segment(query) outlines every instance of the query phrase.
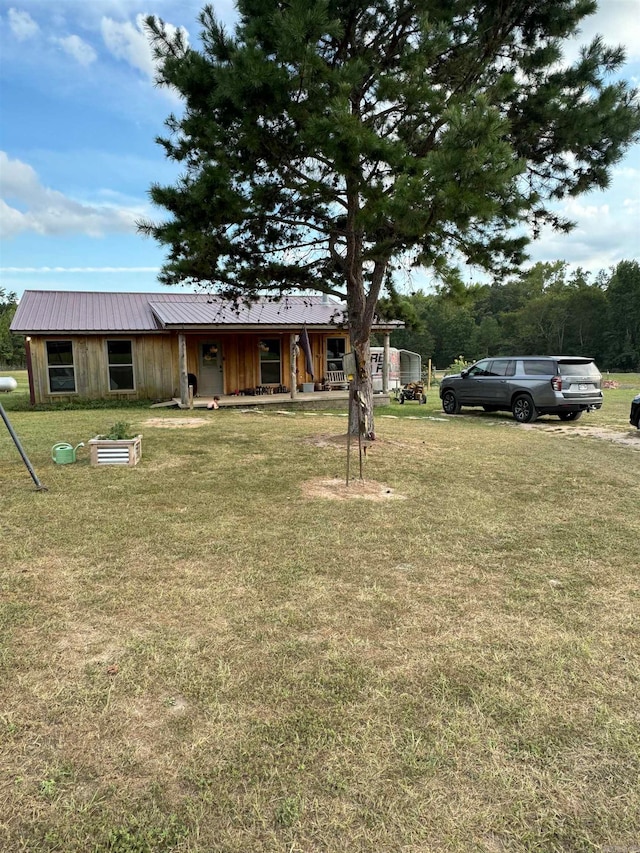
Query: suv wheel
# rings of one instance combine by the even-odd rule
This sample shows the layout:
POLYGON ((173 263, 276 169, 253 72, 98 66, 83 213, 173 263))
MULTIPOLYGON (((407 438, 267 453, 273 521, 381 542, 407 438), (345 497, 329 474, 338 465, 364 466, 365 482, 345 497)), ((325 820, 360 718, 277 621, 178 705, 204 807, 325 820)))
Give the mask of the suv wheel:
POLYGON ((520 423, 528 423, 533 421, 537 418, 538 414, 531 397, 526 394, 520 394, 513 400, 512 407, 512 413, 515 420, 520 423))
POLYGON ((450 414, 458 414, 461 408, 460 404, 454 392, 449 390, 443 394, 442 401, 442 406, 445 413, 450 414))
POLYGON ((572 412, 559 413, 559 417, 561 421, 576 421, 582 416, 583 412, 581 411, 576 411, 572 412))

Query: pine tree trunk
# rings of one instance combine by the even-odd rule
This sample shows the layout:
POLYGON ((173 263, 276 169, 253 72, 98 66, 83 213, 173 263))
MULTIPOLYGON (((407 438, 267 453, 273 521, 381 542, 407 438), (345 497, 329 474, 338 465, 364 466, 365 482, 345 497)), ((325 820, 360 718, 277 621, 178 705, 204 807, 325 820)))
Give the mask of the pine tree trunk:
POLYGON ((378 297, 387 261, 376 262, 369 291, 365 291, 363 274, 361 268, 350 278, 347 293, 347 310, 351 347, 357 358, 357 367, 352 386, 350 406, 351 435, 360 434, 368 440, 375 440, 375 434, 373 408, 373 388, 370 349, 370 335, 378 297))
POLYGON ((353 176, 346 178, 348 207, 347 217, 345 266, 347 289, 347 309, 351 346, 357 360, 356 371, 352 385, 350 404, 351 433, 369 440, 375 440, 373 410, 373 392, 370 353, 370 335, 376 307, 388 259, 380 258, 375 260, 368 290, 365 284, 363 249, 363 235, 361 227, 357 225, 357 217, 360 207, 358 186, 362 178, 360 174, 354 181, 353 176))
POLYGON ((362 265, 353 264, 347 292, 347 309, 351 347, 356 356, 356 370, 352 385, 352 391, 350 399, 350 422, 352 435, 360 434, 369 441, 375 439, 373 411, 373 393, 370 354, 370 334, 373 317, 373 311, 377 298, 377 293, 365 293, 362 265))
POLYGON ((350 404, 351 409, 350 414, 351 432, 354 436, 360 434, 366 439, 375 440, 373 409, 373 395, 370 354, 370 344, 368 336, 363 340, 354 339, 353 329, 351 344, 357 360, 357 369, 352 385, 350 404))

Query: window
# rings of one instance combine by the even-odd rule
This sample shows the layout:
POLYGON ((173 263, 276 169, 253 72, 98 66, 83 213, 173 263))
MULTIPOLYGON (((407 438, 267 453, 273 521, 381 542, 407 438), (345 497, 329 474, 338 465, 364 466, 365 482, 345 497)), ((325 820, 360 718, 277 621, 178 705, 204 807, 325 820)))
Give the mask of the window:
POLYGON ((131 340, 108 340, 107 345, 108 368, 109 378, 109 387, 111 391, 130 391, 135 389, 133 365, 132 344, 131 340))
POLYGON ((338 371, 343 370, 343 360, 346 350, 346 338, 327 338, 327 371, 338 371))
POLYGON ((46 341, 49 388, 51 393, 75 393, 76 389, 72 341, 46 341))
POLYGON ((555 366, 551 361, 547 360, 523 360, 524 373, 527 375, 533 375, 552 376, 555 372, 555 366))
POLYGON ((489 371, 489 361, 481 361, 476 364, 469 369, 468 375, 474 377, 491 375, 489 371))
POLYGON ((601 378, 600 372, 594 362, 585 362, 576 361, 572 362, 561 362, 557 365, 560 376, 572 376, 588 377, 597 380, 601 378))
POLYGON ((512 360, 494 360, 491 364, 491 374, 495 376, 513 376, 515 373, 515 362, 512 360))
POLYGON ((260 384, 281 384, 280 353, 280 339, 262 339, 259 343, 260 367, 260 384))

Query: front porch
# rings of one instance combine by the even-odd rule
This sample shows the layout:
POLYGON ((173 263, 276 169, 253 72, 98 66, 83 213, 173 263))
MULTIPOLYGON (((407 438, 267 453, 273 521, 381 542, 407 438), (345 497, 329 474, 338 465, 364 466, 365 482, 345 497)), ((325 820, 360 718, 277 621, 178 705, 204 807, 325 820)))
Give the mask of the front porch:
MULTIPOLYGON (((349 350, 348 334, 345 329, 327 326, 304 334, 306 345, 300 343, 301 335, 294 331, 265 328, 259 332, 245 329, 231 331, 215 329, 180 330, 177 334, 179 387, 174 387, 170 404, 178 405, 182 409, 206 407, 215 395, 220 398, 220 405, 228 407, 282 406, 289 405, 321 406, 329 402, 349 401, 348 380, 344 371, 344 358, 349 350)), ((389 350, 389 332, 384 330, 384 353, 381 390, 388 402, 389 350)))
MULTIPOLYGON (((219 408, 237 408, 264 407, 320 409, 327 408, 342 408, 346 410, 348 406, 349 390, 332 390, 330 391, 316 391, 308 393, 297 392, 294 398, 290 392, 253 395, 220 395, 218 402, 219 408)), ((202 408, 208 408, 213 402, 213 396, 198 396, 193 398, 192 403, 183 404, 179 397, 175 397, 168 403, 164 403, 159 405, 174 405, 181 409, 202 408)), ((390 397, 388 393, 376 393, 373 398, 374 406, 389 405, 390 397)))

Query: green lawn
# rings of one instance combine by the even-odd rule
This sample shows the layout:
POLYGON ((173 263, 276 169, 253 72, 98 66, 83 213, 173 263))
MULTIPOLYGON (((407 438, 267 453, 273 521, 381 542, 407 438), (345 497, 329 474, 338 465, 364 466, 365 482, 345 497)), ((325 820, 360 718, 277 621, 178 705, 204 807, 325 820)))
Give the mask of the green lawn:
POLYGON ((364 460, 365 488, 355 481, 345 499, 345 418, 335 415, 153 410, 143 408, 32 412, 24 404, 25 389, 0 398, 47 492, 38 492, 0 423, 1 542, 0 850, 58 853, 388 852, 635 851, 640 837, 639 601, 640 505, 640 433, 627 424, 630 400, 640 389, 637 374, 606 393, 604 408, 581 419, 573 433, 550 417, 531 430, 516 425, 508 414, 443 417, 435 389, 425 407, 410 402, 377 412, 378 439, 364 460), (91 468, 82 448, 77 465, 53 465, 49 450, 57 441, 84 442, 123 418, 143 435, 143 461, 133 469, 91 468), (585 426, 631 439, 628 445, 577 431, 585 426))

